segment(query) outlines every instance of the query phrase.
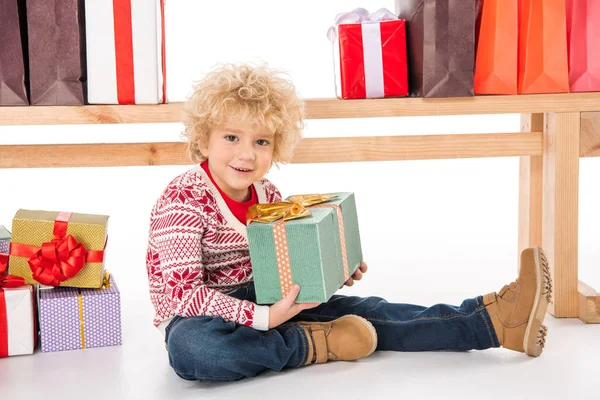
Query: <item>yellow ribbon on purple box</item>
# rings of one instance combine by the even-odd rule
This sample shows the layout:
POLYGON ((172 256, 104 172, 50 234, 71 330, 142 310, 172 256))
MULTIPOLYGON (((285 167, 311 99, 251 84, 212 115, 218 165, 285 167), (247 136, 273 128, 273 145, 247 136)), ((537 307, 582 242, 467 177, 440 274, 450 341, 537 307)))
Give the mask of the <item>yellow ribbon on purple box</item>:
MULTIPOLYGON (((86 349, 85 342, 85 335, 83 305, 83 296, 80 289, 78 291, 78 299, 79 315, 80 331, 81 337, 82 349, 86 349)), ((97 290, 102 290, 107 289, 111 287, 110 278, 110 273, 106 270, 103 278, 103 282, 102 286, 97 290)))

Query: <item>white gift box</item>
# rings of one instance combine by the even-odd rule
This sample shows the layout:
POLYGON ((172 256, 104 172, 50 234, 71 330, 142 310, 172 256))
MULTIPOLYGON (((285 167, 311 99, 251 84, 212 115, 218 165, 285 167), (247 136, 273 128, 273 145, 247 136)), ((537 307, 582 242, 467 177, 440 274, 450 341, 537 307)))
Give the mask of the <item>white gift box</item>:
POLYGON ((36 322, 34 289, 32 285, 24 285, 17 288, 0 288, 0 356, 11 356, 31 354, 34 352, 35 345, 37 341, 37 329, 36 322))
POLYGON ((88 104, 153 104, 166 103, 164 29, 164 0, 85 0, 86 39, 88 95, 88 104))

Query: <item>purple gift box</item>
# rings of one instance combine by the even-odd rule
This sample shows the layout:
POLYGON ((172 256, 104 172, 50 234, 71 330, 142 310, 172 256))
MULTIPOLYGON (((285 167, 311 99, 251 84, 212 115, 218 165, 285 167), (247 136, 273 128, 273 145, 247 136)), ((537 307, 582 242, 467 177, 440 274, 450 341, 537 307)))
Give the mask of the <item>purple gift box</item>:
POLYGON ((9 250, 9 245, 11 237, 10 233, 4 226, 0 225, 0 254, 8 254, 9 250))
POLYGON ((109 281, 111 286, 104 289, 84 289, 64 287, 58 287, 51 289, 40 289, 39 295, 40 340, 42 352, 48 352, 118 345, 122 344, 121 329, 120 294, 117 286, 111 274, 109 281))

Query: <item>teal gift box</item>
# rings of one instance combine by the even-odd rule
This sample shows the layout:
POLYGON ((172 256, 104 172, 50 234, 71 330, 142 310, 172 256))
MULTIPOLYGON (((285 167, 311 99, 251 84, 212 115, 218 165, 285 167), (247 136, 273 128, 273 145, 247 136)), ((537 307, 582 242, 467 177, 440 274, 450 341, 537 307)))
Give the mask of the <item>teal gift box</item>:
POLYGON ((354 193, 331 193, 335 198, 320 204, 307 206, 310 216, 284 221, 276 221, 268 223, 252 222, 247 226, 247 232, 257 300, 257 304, 272 304, 281 299, 293 283, 300 284, 301 290, 295 302, 301 303, 314 302, 327 302, 345 281, 359 266, 362 260, 362 253, 354 193))

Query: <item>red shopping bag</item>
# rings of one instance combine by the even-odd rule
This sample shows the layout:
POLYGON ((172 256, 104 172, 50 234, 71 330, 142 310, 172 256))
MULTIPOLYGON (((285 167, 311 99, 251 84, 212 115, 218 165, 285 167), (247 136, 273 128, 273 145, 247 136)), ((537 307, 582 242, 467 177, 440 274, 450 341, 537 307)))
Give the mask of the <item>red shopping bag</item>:
POLYGON ((566 0, 567 37, 569 78, 570 91, 575 92, 600 91, 600 54, 597 47, 600 46, 600 0, 566 0))
POLYGON ((474 88, 475 94, 517 94, 518 28, 518 12, 519 0, 483 0, 479 23, 474 82, 474 88))
POLYGON ((519 43, 518 94, 550 93, 569 92, 567 52, 566 27, 566 9, 565 0, 520 0, 520 22, 519 43))

